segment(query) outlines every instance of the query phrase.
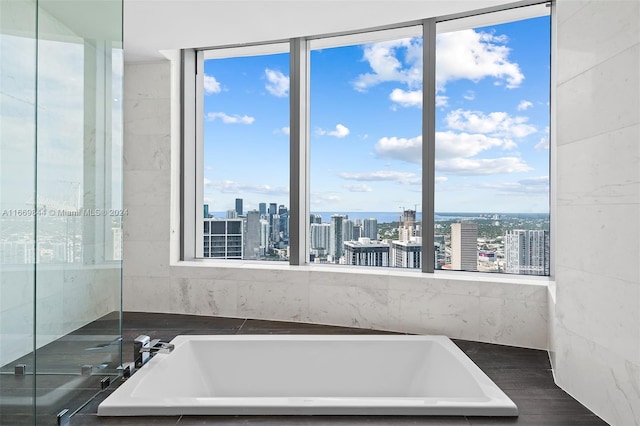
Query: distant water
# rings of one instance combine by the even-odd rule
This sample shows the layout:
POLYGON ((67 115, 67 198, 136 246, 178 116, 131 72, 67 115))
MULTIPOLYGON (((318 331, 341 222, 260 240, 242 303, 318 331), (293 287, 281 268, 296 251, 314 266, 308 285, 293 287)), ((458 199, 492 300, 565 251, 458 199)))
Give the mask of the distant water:
MULTIPOLYGON (((387 223, 400 221, 402 212, 343 212, 339 211, 327 212, 312 212, 312 214, 320 214, 322 218, 322 222, 329 223, 332 215, 337 214, 347 216, 352 220, 358 219, 362 220, 373 218, 377 219, 378 223, 387 223)), ((484 217, 485 218, 495 215, 499 217, 516 217, 533 219, 540 218, 548 218, 548 213, 467 213, 443 212, 435 214, 434 219, 436 221, 467 218, 468 219, 484 217)), ((226 218, 226 212, 209 212, 219 218, 226 218)), ((422 221, 422 213, 417 211, 416 220, 422 221)))

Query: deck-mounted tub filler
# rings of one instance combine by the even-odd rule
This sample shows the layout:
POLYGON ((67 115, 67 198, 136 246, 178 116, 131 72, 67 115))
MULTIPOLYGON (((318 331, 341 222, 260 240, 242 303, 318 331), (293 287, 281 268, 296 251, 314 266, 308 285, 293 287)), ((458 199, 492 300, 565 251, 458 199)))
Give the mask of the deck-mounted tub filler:
POLYGON ((128 379, 98 406, 98 416, 188 415, 433 415, 518 416, 517 406, 448 338, 443 336, 370 335, 347 336, 303 335, 274 336, 270 335, 195 336, 181 335, 172 340, 175 349, 169 354, 159 353, 128 379))

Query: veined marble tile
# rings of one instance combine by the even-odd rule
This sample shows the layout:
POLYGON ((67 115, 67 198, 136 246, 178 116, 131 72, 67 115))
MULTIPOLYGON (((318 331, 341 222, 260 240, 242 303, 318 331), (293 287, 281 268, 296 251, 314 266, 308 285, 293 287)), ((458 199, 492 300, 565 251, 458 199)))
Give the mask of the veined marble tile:
POLYGON ((144 63, 125 63, 124 69, 123 88, 124 100, 138 99, 151 99, 156 98, 170 99, 171 70, 169 61, 164 62, 144 63))
POLYGON ((389 281, 389 277, 385 268, 378 271, 372 271, 368 270, 363 273, 359 272, 356 267, 345 267, 343 271, 335 271, 335 269, 324 271, 314 267, 309 273, 309 282, 314 285, 333 286, 352 286, 364 288, 379 289, 384 290, 388 288, 389 281))
MULTIPOLYGON (((124 171, 124 180, 123 207, 130 208, 135 206, 152 207, 158 207, 162 209, 149 209, 150 219, 152 219, 151 215, 169 215, 170 193, 170 175, 165 171, 124 171)), ((153 217, 154 220, 162 220, 157 217, 153 217)), ((169 223, 168 217, 163 222, 169 223)))
POLYGON ((171 305, 172 304, 170 280, 169 277, 123 276, 123 311, 156 312, 173 313, 171 305))
POLYGON ((171 117, 171 101, 168 99, 132 99, 123 101, 123 115, 124 119, 123 126, 123 135, 125 142, 125 146, 133 138, 140 136, 147 136, 151 135, 160 136, 165 136, 171 133, 170 121, 171 117))
POLYGON ((569 19, 582 8, 593 0, 561 0, 560 4, 556 3, 556 8, 557 18, 559 22, 563 22, 569 19))
POLYGON ((419 273, 414 276, 398 276, 391 274, 389 278, 389 289, 397 291, 416 291, 420 292, 424 291, 437 292, 441 292, 446 294, 469 295, 479 296, 479 286, 482 282, 477 280, 480 274, 467 273, 463 275, 456 274, 450 275, 446 273, 428 274, 419 273))
POLYGON ((540 280, 539 284, 529 283, 516 284, 512 283, 479 283, 479 295, 483 297, 498 298, 506 300, 515 300, 524 301, 532 303, 545 304, 546 306, 548 287, 547 282, 540 280))
POLYGON ((556 6, 559 15, 558 42, 559 49, 557 57, 558 65, 558 82, 564 82, 640 42, 640 3, 636 1, 621 1, 601 0, 591 2, 590 7, 586 8, 575 5, 565 5, 565 1, 558 2, 556 6), (598 31, 593 31, 594 27, 598 27, 598 31))
POLYGON ((640 363, 636 360, 617 356, 608 349, 573 333, 560 326, 556 330, 557 336, 557 367, 555 374, 557 383, 572 396, 610 424, 615 425, 639 425, 640 409, 640 363))
POLYGON ((145 206, 137 206, 131 205, 127 210, 126 215, 123 216, 123 237, 128 242, 136 241, 141 242, 168 241, 170 236, 170 230, 167 221, 159 220, 163 215, 163 209, 145 206))
POLYGON ((590 204, 631 204, 640 202, 640 145, 637 138, 640 133, 640 125, 635 125, 603 134, 575 143, 558 146, 557 157, 559 162, 557 181, 557 202, 559 206, 590 204))
POLYGON ((603 274, 598 274, 571 269, 560 266, 557 272, 559 283, 556 296, 557 303, 556 316, 558 325, 575 334, 588 337, 592 341, 621 357, 640 360, 640 281, 624 281, 610 277, 607 270, 602 270, 603 274))
POLYGON ((538 349, 548 349, 548 314, 546 301, 542 303, 532 301, 486 297, 480 297, 480 326, 479 337, 480 341, 538 349))
POLYGON ((479 297, 471 295, 462 295, 431 292, 426 289, 422 291, 398 291, 389 289, 389 317, 390 329, 421 334, 440 334, 455 338, 477 340, 479 335, 480 311, 479 297))
POLYGON ((168 277, 170 274, 169 261, 169 242, 147 242, 125 241, 123 248, 123 276, 162 277, 168 277))
MULTIPOLYGON (((556 216, 557 229, 556 258, 556 271, 563 267, 570 269, 592 273, 604 277, 634 282, 638 282, 638 257, 640 253, 640 219, 640 204, 625 205, 558 206, 556 216)), ((562 286, 562 281, 558 279, 558 290, 562 286)))
POLYGON ((237 291, 238 283, 234 281, 225 281, 209 279, 199 279, 177 278, 173 277, 170 282, 173 302, 175 303, 171 311, 180 312, 187 314, 215 316, 228 316, 233 317, 237 316, 237 291))
POLYGON ((237 289, 238 301, 238 316, 252 318, 303 322, 309 319, 309 288, 308 283, 272 282, 267 283, 261 282, 250 282, 244 281, 238 283, 237 289))
POLYGON ((387 290, 369 287, 362 287, 346 285, 342 286, 334 285, 310 284, 309 289, 309 316, 313 322, 363 328, 388 329, 387 300, 387 290))
POLYGON ((171 135, 168 133, 161 135, 131 135, 127 138, 127 142, 124 146, 123 159, 123 166, 126 171, 144 171, 169 170, 171 164, 170 153, 170 142, 171 135))
MULTIPOLYGON (((575 142, 598 135, 637 124, 639 119, 638 114, 640 107, 640 73, 638 73, 638 63, 640 59, 640 44, 636 44, 602 63, 557 86, 557 146, 575 142)), ((558 167, 562 168, 562 163, 558 162, 558 167)))

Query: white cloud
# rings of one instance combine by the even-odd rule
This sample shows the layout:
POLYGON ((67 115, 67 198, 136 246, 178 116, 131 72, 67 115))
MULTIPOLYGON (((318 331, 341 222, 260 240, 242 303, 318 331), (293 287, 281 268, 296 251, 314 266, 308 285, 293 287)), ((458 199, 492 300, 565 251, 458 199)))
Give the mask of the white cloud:
POLYGON ((332 131, 322 129, 318 129, 317 132, 318 135, 326 135, 333 136, 337 138, 341 138, 345 137, 350 134, 350 130, 345 126, 341 124, 337 124, 335 130, 330 130, 332 131))
POLYGON ((450 131, 445 132, 436 132, 435 138, 436 140, 435 148, 436 152, 436 158, 442 160, 457 158, 473 157, 482 152, 494 148, 506 148, 510 147, 510 142, 500 138, 491 137, 481 134, 457 133, 450 131))
POLYGON ((374 148, 375 151, 378 156, 386 158, 390 158, 417 164, 421 163, 422 159, 422 136, 416 136, 418 137, 411 138, 383 137, 377 142, 374 148))
POLYGON ((477 186, 484 188, 493 189, 509 195, 526 195, 530 196, 532 194, 548 194, 549 190, 549 176, 540 176, 531 178, 523 179, 516 182, 507 182, 496 184, 495 183, 489 184, 484 183, 477 186))
POLYGON ((512 117, 505 112, 493 112, 486 114, 476 111, 472 111, 457 109, 449 113, 445 119, 449 128, 456 130, 465 131, 476 133, 488 134, 492 136, 511 138, 509 137, 521 138, 525 137, 538 131, 534 126, 527 124, 528 118, 519 116, 512 117))
POLYGON ((475 92, 471 90, 468 90, 463 96, 464 99, 470 101, 475 99, 475 92))
POLYGON ((440 177, 435 177, 435 182, 436 184, 440 183, 444 183, 448 181, 448 178, 443 176, 438 176, 440 177))
POLYGON ((213 182, 209 184, 222 193, 255 193, 275 195, 287 195, 289 192, 287 188, 281 187, 274 187, 270 185, 263 185, 247 184, 236 182, 229 180, 223 180, 225 181, 213 182))
POLYGON ((222 112, 212 112, 207 114, 207 119, 212 121, 218 118, 222 120, 223 123, 228 124, 252 124, 256 118, 245 115, 241 116, 236 114, 232 116, 222 112))
POLYGON ((516 88, 525 80, 518 64, 509 60, 510 49, 504 45, 508 41, 506 37, 469 29, 461 31, 438 34, 436 41, 436 82, 438 90, 443 91, 448 82, 461 79, 468 79, 476 82, 487 77, 492 77, 506 82, 506 88, 516 88))
POLYGON ((290 127, 288 126, 277 129, 272 133, 276 134, 280 134, 289 135, 290 133, 290 127))
POLYGON ((221 93, 221 87, 220 83, 216 80, 214 76, 210 76, 205 74, 204 79, 204 90, 205 94, 221 93))
POLYGON ((383 82, 395 81, 404 83, 410 86, 421 85, 422 73, 422 42, 419 37, 403 39, 370 44, 365 46, 364 50, 363 59, 368 62, 373 72, 359 75, 353 83, 355 89, 362 92, 373 86, 383 82), (397 59, 401 50, 404 53, 403 60, 397 59))
POLYGON ((389 171, 374 171, 376 172, 356 173, 339 173, 338 176, 346 180, 365 181, 387 181, 398 182, 404 184, 421 184, 421 178, 414 173, 409 172, 389 171))
POLYGON ((409 91, 405 91, 401 89, 394 89, 389 96, 390 100, 399 104, 404 107, 410 107, 414 106, 418 107, 422 107, 422 90, 409 91))
POLYGON ((539 142, 535 145, 534 149, 538 151, 549 150, 549 127, 547 126, 544 131, 545 136, 542 137, 539 142))
POLYGON ((265 75, 267 79, 267 83, 265 87, 269 93, 277 97, 287 97, 289 90, 289 77, 284 75, 283 73, 277 70, 267 69, 265 71, 265 75))
POLYGON ((533 106, 532 102, 524 100, 522 100, 517 107, 518 112, 519 111, 523 111, 533 106))
POLYGON ((515 157, 503 157, 501 158, 487 159, 465 158, 454 158, 446 160, 436 160, 435 165, 436 171, 449 174, 473 176, 478 175, 487 175, 511 173, 532 171, 531 167, 520 159, 515 157))
POLYGON ((448 99, 450 99, 446 96, 440 95, 436 95, 436 107, 443 107, 443 108, 448 106, 448 99))
POLYGON ((354 184, 350 185, 344 185, 345 188, 351 192, 372 192, 373 190, 369 185, 365 184, 354 184))

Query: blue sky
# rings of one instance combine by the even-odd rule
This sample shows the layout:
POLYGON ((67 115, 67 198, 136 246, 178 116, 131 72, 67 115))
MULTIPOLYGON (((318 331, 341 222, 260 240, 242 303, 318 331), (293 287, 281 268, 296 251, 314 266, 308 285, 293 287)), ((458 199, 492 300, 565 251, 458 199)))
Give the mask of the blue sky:
MULTIPOLYGON (((437 39, 436 212, 548 212, 549 18, 544 17, 490 27, 440 34, 437 39)), ((311 51, 311 211, 398 211, 400 207, 421 207, 421 101, 422 39, 418 37, 311 51)), ((245 209, 257 209, 259 202, 288 204, 289 158, 288 54, 207 60, 205 64, 205 201, 213 212, 234 209, 234 198, 243 198, 245 209)))

